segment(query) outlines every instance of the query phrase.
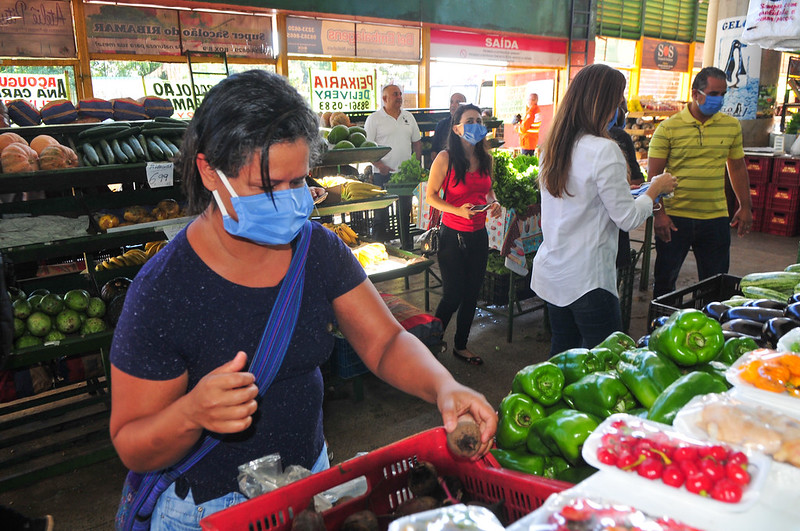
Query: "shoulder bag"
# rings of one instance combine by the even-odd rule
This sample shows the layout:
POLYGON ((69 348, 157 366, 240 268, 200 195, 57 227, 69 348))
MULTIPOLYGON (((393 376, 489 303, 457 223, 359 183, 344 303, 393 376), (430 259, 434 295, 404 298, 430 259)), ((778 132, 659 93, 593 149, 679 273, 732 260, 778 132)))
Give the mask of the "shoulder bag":
MULTIPOLYGON (((305 266, 311 233, 311 222, 306 222, 303 228, 293 257, 268 320, 267 324, 250 366, 250 370, 253 374, 262 396, 273 381, 282 363, 295 327, 300 307, 304 281, 305 266)), ((212 450, 221 440, 205 435, 200 440, 193 451, 172 467, 159 471, 142 474, 130 471, 126 478, 120 503, 115 521, 116 531, 144 531, 150 529, 150 518, 160 495, 177 479, 212 450)))
MULTIPOLYGON (((442 214, 439 210, 434 208, 435 212, 431 221, 431 228, 430 228, 420 236, 420 251, 423 256, 428 257, 438 253, 440 246, 440 228, 442 214)), ((449 164, 448 169, 448 177, 443 188, 443 195, 442 199, 444 200, 446 196, 446 187, 449 182, 450 166, 449 164)))

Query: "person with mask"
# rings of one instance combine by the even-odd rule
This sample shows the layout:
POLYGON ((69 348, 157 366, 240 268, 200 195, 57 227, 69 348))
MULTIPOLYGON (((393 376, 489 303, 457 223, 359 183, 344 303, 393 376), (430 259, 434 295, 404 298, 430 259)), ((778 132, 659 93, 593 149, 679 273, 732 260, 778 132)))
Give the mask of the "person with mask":
POLYGON ((450 129, 452 126, 452 118, 459 105, 466 103, 466 97, 460 93, 453 93, 450 98, 449 116, 439 121, 436 126, 432 140, 431 155, 430 153, 431 161, 435 160, 437 154, 446 147, 450 129))
POLYGON ((483 126, 480 107, 469 104, 458 106, 454 113, 446 150, 440 152, 432 165, 426 191, 426 202, 442 213, 440 246, 437 257, 443 283, 443 295, 435 313, 446 329, 453 315, 457 312, 453 354, 457 358, 473 365, 483 365, 483 359, 466 348, 469 335, 486 269, 488 256, 488 234, 485 227, 487 211, 493 218, 501 214, 501 207, 494 198, 492 187, 492 157, 488 152, 485 139, 488 130, 483 126))
POLYGON ((623 99, 626 81, 622 73, 604 64, 593 64, 582 68, 571 82, 554 118, 551 131, 544 144, 540 171, 542 243, 533 260, 531 288, 547 305, 552 333, 551 353, 555 354, 575 347, 593 348, 612 332, 622 330, 621 311, 617 292, 616 261, 619 229, 629 231, 642 223, 652 214, 654 201, 662 194, 671 193, 676 180, 667 173, 652 178, 649 188, 634 199, 628 181, 625 160, 618 146, 609 136, 608 129, 623 99))
POLYGON ((152 529, 199 529, 199 519, 246 499, 237 489, 237 466, 266 455, 280 453, 283 466, 299 465, 316 472, 329 466, 322 424, 323 383, 320 367, 329 357, 334 346, 333 325, 338 327, 369 369, 393 386, 437 405, 447 431, 454 430, 460 415, 470 414, 481 427, 481 454, 488 449, 496 426, 495 412, 482 395, 457 383, 429 350, 396 321, 348 247, 319 223, 307 220, 314 208, 305 177, 321 151, 317 117, 299 93, 281 76, 256 69, 227 77, 208 92, 186 130, 177 166, 190 212, 200 215, 140 270, 129 289, 111 346, 112 380, 111 440, 124 464, 134 472, 182 471, 157 499, 151 521, 152 529), (254 352, 286 352, 264 381, 254 352), (268 319, 284 322, 274 343, 265 331, 268 319), (284 290, 299 295, 282 305, 284 290), (209 450, 199 459, 193 459, 199 446, 209 450))
POLYGON ((659 124, 650 142, 648 154, 648 176, 654 176, 666 170, 676 176, 678 184, 674 197, 662 201, 663 206, 654 216, 654 230, 656 237, 656 256, 654 268, 654 298, 674 291, 680 270, 690 247, 695 255, 699 280, 721 273, 728 273, 730 258, 730 227, 734 227, 740 237, 750 231, 753 223, 748 174, 744 156, 741 127, 737 119, 720 112, 727 89, 726 74, 716 67, 705 67, 697 74, 692 85, 692 100, 678 113, 659 124), (725 174, 726 164, 732 188, 740 206, 729 219, 725 188, 725 174))

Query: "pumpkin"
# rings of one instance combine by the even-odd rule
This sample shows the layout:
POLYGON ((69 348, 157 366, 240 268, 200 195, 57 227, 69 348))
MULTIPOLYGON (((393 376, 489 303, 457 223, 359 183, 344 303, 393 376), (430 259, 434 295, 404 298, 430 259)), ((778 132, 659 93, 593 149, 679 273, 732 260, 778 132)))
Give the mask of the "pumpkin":
POLYGON ((9 173, 32 172, 38 170, 38 157, 35 151, 26 144, 22 143, 11 143, 4 148, 0 157, 0 166, 2 166, 3 173, 9 173))
POLYGON ((60 144, 54 137, 48 135, 39 135, 32 139, 29 146, 35 150, 37 154, 41 155, 42 150, 46 147, 60 144))
POLYGON ((39 168, 42 170, 54 170, 78 166, 78 158, 75 152, 69 147, 58 144, 44 147, 39 154, 39 168))
POLYGON ((15 143, 19 143, 27 145, 27 142, 22 137, 15 133, 11 132, 8 132, 0 134, 0 153, 10 144, 15 143))

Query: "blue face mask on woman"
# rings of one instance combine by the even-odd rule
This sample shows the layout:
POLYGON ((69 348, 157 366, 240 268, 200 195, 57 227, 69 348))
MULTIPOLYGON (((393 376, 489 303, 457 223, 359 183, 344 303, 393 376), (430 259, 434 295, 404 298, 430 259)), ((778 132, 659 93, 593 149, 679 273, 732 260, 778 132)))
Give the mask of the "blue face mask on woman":
POLYGON ((234 191, 228 179, 221 171, 217 170, 218 175, 230 194, 232 206, 238 217, 238 221, 230 217, 216 190, 211 193, 222 213, 224 229, 231 235, 248 239, 258 244, 277 245, 288 244, 297 236, 313 210, 314 206, 311 194, 306 186, 271 192, 273 194, 263 193, 241 197, 234 191))
POLYGON ((705 97, 705 102, 702 104, 698 104, 698 107, 701 113, 706 116, 711 116, 721 110, 723 104, 724 96, 721 95, 717 96, 711 95, 707 95, 702 91, 697 91, 706 96, 705 97))
POLYGON ((468 123, 463 125, 463 133, 461 137, 472 145, 475 145, 486 137, 488 131, 484 125, 480 123, 468 123))
POLYGON ((619 116, 619 109, 618 107, 615 111, 615 115, 614 116, 607 126, 607 130, 609 130, 609 131, 615 126, 619 116))

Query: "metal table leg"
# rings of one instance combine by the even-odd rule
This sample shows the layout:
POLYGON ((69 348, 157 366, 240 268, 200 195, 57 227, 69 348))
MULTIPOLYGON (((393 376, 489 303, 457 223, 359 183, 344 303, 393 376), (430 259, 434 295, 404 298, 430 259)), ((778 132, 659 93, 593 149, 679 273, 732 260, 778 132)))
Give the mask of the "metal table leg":
POLYGON ((639 288, 640 291, 645 291, 648 289, 649 281, 649 277, 650 257, 653 246, 652 238, 653 232, 653 218, 649 217, 646 221, 644 239, 641 249, 642 259, 642 265, 639 288))

